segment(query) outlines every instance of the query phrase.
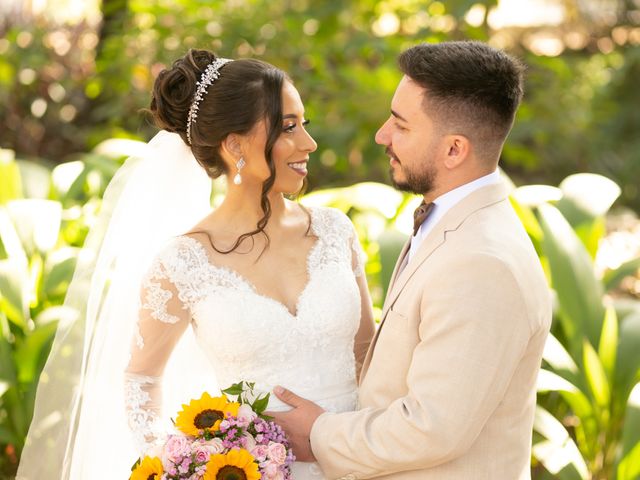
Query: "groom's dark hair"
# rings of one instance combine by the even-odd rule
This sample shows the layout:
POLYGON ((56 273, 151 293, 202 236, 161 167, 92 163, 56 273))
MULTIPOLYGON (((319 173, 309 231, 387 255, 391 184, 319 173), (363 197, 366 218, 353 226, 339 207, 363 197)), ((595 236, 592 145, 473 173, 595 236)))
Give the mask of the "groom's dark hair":
POLYGON ((425 43, 409 48, 400 55, 398 61, 400 71, 426 90, 422 101, 426 111, 443 133, 462 134, 470 138, 480 158, 498 158, 503 144, 513 124, 515 114, 523 95, 523 65, 516 59, 499 50, 477 41, 453 41, 434 44, 425 43))

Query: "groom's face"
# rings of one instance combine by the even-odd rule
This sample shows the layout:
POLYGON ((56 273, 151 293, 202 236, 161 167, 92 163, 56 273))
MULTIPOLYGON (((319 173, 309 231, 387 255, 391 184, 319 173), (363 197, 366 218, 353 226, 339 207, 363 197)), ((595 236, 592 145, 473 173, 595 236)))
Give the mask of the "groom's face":
POLYGON ((391 103, 391 115, 378 131, 375 138, 377 143, 386 147, 385 151, 390 159, 390 173, 393 184, 398 189, 424 195, 433 190, 437 181, 439 157, 443 150, 442 141, 442 136, 435 127, 433 121, 428 115, 424 107, 424 89, 408 77, 404 76, 397 88, 391 103))

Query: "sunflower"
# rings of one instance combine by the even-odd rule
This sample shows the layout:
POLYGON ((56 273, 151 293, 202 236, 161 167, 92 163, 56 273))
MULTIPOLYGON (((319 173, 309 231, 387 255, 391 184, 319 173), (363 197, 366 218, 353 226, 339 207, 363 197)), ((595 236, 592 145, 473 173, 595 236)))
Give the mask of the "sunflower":
POLYGON ((134 466, 129 480, 160 480, 163 473, 163 468, 161 460, 157 457, 152 457, 146 456, 134 466))
POLYGON ((175 422, 176 427, 185 434, 193 436, 203 435, 204 431, 214 432, 218 430, 221 422, 228 414, 236 416, 240 407, 239 403, 233 402, 229 402, 225 396, 215 397, 211 397, 206 391, 199 400, 191 400, 190 405, 182 404, 183 409, 179 412, 175 422))
POLYGON ((258 480, 261 478, 255 458, 246 450, 243 449, 239 450, 231 450, 225 454, 213 454, 206 465, 206 472, 201 480, 258 480))

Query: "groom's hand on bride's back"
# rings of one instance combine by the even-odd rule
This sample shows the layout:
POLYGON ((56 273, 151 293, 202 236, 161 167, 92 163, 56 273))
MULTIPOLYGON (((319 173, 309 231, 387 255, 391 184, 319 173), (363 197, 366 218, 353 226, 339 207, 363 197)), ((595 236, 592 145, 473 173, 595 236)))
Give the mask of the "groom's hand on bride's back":
POLYGON ((293 408, 289 411, 285 412, 265 412, 265 414, 271 416, 285 431, 289 439, 292 449, 297 461, 309 462, 315 460, 310 443, 310 432, 315 421, 324 411, 321 407, 314 403, 299 396, 288 390, 278 386, 273 391, 276 397, 293 408))

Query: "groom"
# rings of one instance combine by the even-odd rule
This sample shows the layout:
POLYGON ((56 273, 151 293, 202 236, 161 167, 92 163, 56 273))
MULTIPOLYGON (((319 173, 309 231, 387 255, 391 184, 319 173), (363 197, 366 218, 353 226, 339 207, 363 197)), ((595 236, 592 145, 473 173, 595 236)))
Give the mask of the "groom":
POLYGON ((399 65, 404 75, 391 102, 391 115, 376 134, 376 142, 386 147, 393 183, 399 188, 424 195, 424 203, 416 213, 415 233, 400 254, 383 309, 382 321, 365 360, 360 379, 359 411, 336 414, 324 412, 320 407, 278 387, 274 393, 293 408, 290 412, 273 415, 289 434, 299 461, 317 460, 328 478, 356 479, 361 478, 463 480, 473 479, 514 480, 530 478, 530 447, 536 395, 535 384, 551 319, 550 294, 535 250, 509 202, 508 191, 497 170, 499 157, 522 95, 522 66, 504 53, 476 41, 417 45, 399 55, 399 65))

